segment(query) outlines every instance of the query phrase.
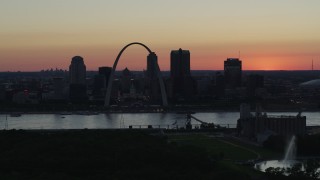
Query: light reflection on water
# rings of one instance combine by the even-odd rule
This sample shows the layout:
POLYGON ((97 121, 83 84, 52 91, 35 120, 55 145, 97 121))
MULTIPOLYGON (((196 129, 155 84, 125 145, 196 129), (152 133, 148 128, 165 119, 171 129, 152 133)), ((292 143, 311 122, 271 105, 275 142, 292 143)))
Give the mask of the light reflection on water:
POLYGON ((280 160, 268 160, 270 161, 265 161, 258 163, 254 165, 254 168, 263 172, 265 172, 265 170, 271 167, 276 168, 290 168, 294 166, 295 164, 299 163, 299 161, 293 160, 286 160, 288 161, 280 160))

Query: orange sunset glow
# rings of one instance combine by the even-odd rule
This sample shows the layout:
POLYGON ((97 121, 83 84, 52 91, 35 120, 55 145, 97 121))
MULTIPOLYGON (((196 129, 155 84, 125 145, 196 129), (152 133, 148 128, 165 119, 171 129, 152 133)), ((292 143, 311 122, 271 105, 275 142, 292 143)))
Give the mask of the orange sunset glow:
MULTIPOLYGON (((315 69, 320 69, 320 26, 318 22, 320 15, 318 9, 320 2, 315 0, 305 1, 292 0, 260 2, 250 0, 240 1, 209 1, 205 0, 180 2, 167 0, 147 2, 142 0, 134 1, 95 1, 89 2, 84 0, 56 1, 13 1, 5 0, 0 7, 0 17, 2 24, 0 31, 0 60, 1 64, 0 71, 38 71, 42 69, 55 68, 67 69, 73 56, 78 55, 83 56, 88 70, 96 70, 100 66, 111 66, 122 47, 131 42, 141 42, 147 45, 157 54, 161 70, 170 70, 170 51, 179 48, 191 50, 191 70, 223 70, 223 61, 229 57, 239 57, 243 62, 243 70, 309 70, 313 59, 315 69)), ((146 68, 146 60, 147 52, 142 47, 130 47, 123 56, 119 64, 118 69, 128 68, 134 70, 142 70, 146 68)))

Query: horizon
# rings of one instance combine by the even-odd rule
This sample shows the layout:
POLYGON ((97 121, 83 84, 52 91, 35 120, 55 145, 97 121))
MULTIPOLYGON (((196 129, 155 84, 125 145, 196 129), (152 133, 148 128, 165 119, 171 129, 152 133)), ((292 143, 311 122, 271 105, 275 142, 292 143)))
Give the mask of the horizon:
MULTIPOLYGON (((68 69, 72 57, 78 55, 83 57, 88 70, 94 70, 101 66, 112 66, 115 59, 121 49, 129 43, 137 41, 143 43, 149 47, 157 54, 159 66, 162 71, 170 70, 170 51, 181 48, 190 51, 191 55, 190 61, 192 70, 199 70, 203 69, 216 70, 223 69, 223 61, 230 57, 240 57, 243 63, 243 70, 312 70, 312 60, 314 69, 320 69, 320 25, 318 21, 320 13, 317 9, 320 5, 320 1, 314 0, 306 1, 290 0, 258 2, 251 0, 238 1, 234 0, 223 1, 219 0, 212 1, 202 0, 195 2, 188 0, 183 3, 177 0, 169 1, 170 0, 146 2, 142 0, 132 1, 107 1, 97 0, 89 2, 85 0, 71 0, 67 2, 60 0, 53 1, 43 0, 18 1, 4 0, 0 9, 0 18, 3 23, 0 32, 1 39, 0 52, 1 72, 14 71, 38 71, 52 67, 62 69, 68 69)), ((140 71, 146 68, 146 52, 142 47, 132 46, 126 50, 118 64, 118 69, 127 68, 140 71)))
MULTIPOLYGON (((242 72, 277 72, 316 72, 320 71, 320 70, 242 70, 242 72)), ((52 69, 53 71, 57 70, 61 70, 69 72, 69 70, 67 69, 62 69, 49 68, 45 69, 32 71, 0 71, 0 73, 38 73, 44 71, 49 71, 52 69)), ((224 71, 223 69, 213 69, 209 70, 203 69, 193 70, 191 69, 190 71, 224 71)), ((145 70, 146 69, 140 70, 132 70, 128 68, 129 71, 134 72, 144 72, 145 70)), ((98 68, 97 70, 86 70, 86 72, 98 72, 98 68)), ((125 69, 119 69, 117 68, 116 72, 120 72, 124 70, 125 69)), ((170 72, 170 70, 161 70, 161 72, 170 72)))

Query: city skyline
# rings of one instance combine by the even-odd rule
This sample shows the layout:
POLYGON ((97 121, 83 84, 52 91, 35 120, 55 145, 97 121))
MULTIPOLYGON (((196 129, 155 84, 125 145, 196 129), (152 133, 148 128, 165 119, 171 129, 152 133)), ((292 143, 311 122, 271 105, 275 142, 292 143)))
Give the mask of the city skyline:
MULTIPOLYGON (((36 71, 49 68, 56 68, 68 69, 70 57, 78 55, 83 57, 89 70, 96 70, 101 66, 111 66, 121 48, 126 44, 137 41, 146 44, 157 54, 160 69, 166 71, 170 70, 170 51, 179 48, 190 50, 190 64, 192 70, 223 70, 223 61, 228 58, 240 58, 243 63, 243 70, 311 70, 313 61, 315 70, 320 70, 320 37, 319 33, 320 27, 318 20, 320 13, 317 9, 320 2, 315 0, 305 1, 292 0, 257 2, 250 0, 240 1, 211 1, 203 0, 195 2, 191 1, 158 1, 146 2, 141 0, 135 1, 100 1, 88 2, 83 0, 77 1, 41 1, 35 0, 27 1, 14 1, 4 0, 0 9, 0 17, 2 24, 0 32, 1 41, 0 48, 0 71, 36 71)), ((117 70, 127 68, 141 71, 147 68, 146 58, 147 54, 142 47, 130 47, 123 55, 117 70)))

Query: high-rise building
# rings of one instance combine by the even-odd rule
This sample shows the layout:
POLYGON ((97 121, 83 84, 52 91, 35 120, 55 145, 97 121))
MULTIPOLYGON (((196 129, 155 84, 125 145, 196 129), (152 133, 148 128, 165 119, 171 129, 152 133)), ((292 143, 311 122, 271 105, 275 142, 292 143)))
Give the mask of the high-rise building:
POLYGON ((109 79, 112 69, 111 67, 99 67, 99 75, 101 75, 105 77, 106 82, 105 83, 107 88, 109 79))
POLYGON ((64 97, 64 87, 65 89, 64 79, 60 77, 54 77, 53 80, 53 85, 54 95, 54 99, 63 99, 64 97))
POLYGON ((247 77, 247 83, 246 81, 247 87, 247 93, 248 97, 252 97, 250 98, 256 97, 256 90, 260 88, 260 89, 264 87, 264 77, 261 75, 256 74, 252 74, 248 76, 247 77))
POLYGON ((195 80, 191 77, 190 68, 190 54, 189 50, 183 50, 180 48, 179 50, 175 50, 171 51, 171 61, 170 65, 171 83, 173 84, 169 85, 173 88, 169 88, 174 92, 170 92, 168 93, 172 95, 173 101, 180 100, 188 101, 194 97, 196 90, 196 84, 195 80))
POLYGON ((72 58, 71 65, 69 66, 70 86, 69 92, 70 100, 74 102, 81 102, 87 100, 86 80, 86 67, 84 63, 83 58, 79 56, 76 56, 72 58))
POLYGON ((242 83, 242 62, 237 58, 229 58, 225 61, 224 62, 224 70, 225 84, 226 88, 232 89, 238 87, 240 87, 242 83))
POLYGON ((4 101, 6 96, 6 89, 4 84, 0 84, 0 101, 4 101))
POLYGON ((80 84, 84 85, 85 84, 86 76, 86 67, 84 63, 83 58, 79 56, 76 56, 72 58, 71 65, 69 66, 70 84, 80 84))
POLYGON ((157 55, 153 52, 149 54, 147 58, 147 77, 150 79, 156 79, 157 77, 157 73, 158 59, 157 55))
POLYGON ((120 86, 121 84, 120 88, 121 86, 121 93, 127 93, 127 95, 130 91, 131 81, 132 78, 133 80, 133 77, 131 71, 126 67, 122 72, 121 82, 120 86))
POLYGON ((223 74, 219 72, 217 72, 215 76, 215 84, 214 95, 219 98, 223 97, 225 93, 225 78, 223 74))
POLYGON ((171 53, 171 64, 170 69, 171 77, 185 77, 190 76, 190 54, 189 50, 182 50, 181 48, 178 50, 172 50, 171 53))
POLYGON ((159 81, 157 75, 157 71, 158 66, 157 55, 153 52, 147 56, 147 61, 146 80, 146 90, 147 94, 150 98, 150 102, 153 103, 157 103, 161 100, 160 91, 159 81))
POLYGON ((96 98, 103 98, 105 94, 104 90, 106 90, 106 79, 104 75, 101 75, 99 74, 94 76, 93 87, 92 95, 96 98))

